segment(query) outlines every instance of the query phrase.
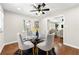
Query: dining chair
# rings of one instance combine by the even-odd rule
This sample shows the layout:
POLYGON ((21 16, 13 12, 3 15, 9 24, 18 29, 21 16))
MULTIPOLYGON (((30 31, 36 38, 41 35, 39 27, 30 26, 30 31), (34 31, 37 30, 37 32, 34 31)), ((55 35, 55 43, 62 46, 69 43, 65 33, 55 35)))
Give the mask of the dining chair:
POLYGON ((45 34, 41 33, 39 33, 39 35, 38 39, 40 39, 44 40, 45 38, 45 34))
POLYGON ((50 29, 48 33, 51 34, 56 32, 56 30, 52 28, 53 29, 50 29))
POLYGON ((33 49, 34 46, 32 42, 28 41, 23 41, 23 35, 20 33, 18 33, 17 37, 18 35, 18 46, 21 52, 21 54, 23 54, 23 50, 27 50, 31 48, 32 48, 33 52, 34 55, 34 47, 33 49))
POLYGON ((45 40, 45 41, 38 44, 37 43, 37 48, 38 46, 37 50, 37 54, 38 54, 38 47, 40 49, 44 51, 46 51, 47 56, 49 54, 48 51, 51 51, 54 46, 54 36, 55 34, 53 32, 52 34, 48 34, 47 36, 47 40, 45 40))
POLYGON ((31 33, 29 34, 28 35, 26 31, 24 31, 20 34, 22 34, 22 39, 25 40, 35 39, 37 37, 31 33))

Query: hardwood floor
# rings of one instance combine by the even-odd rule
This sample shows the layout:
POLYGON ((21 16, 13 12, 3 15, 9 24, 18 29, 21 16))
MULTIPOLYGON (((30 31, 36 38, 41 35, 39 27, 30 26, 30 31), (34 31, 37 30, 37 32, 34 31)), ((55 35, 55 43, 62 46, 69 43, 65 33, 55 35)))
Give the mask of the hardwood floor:
POLYGON ((15 44, 6 45, 3 49, 1 54, 4 55, 13 55, 16 50, 17 52, 18 48, 18 44, 17 43, 13 43, 15 44))
MULTIPOLYGON (((54 46, 55 46, 57 56, 58 55, 79 55, 79 49, 75 49, 75 48, 64 45, 63 44, 63 40, 58 37, 56 38, 55 38, 54 42, 55 42, 54 46)), ((18 48, 18 44, 16 43, 8 45, 7 45, 4 47, 2 52, 1 55, 13 55, 16 50, 17 52, 18 48)))

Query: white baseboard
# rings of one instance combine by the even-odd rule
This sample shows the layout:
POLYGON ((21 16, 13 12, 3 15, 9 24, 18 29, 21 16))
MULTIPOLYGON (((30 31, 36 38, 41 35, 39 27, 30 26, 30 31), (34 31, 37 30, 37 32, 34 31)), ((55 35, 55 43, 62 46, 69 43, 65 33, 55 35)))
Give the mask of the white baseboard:
POLYGON ((79 49, 79 47, 77 46, 76 46, 66 43, 63 44, 74 48, 79 49))
POLYGON ((13 42, 4 43, 1 47, 0 45, 0 53, 1 53, 5 45, 8 45, 13 43, 17 43, 17 41, 13 41, 13 42))
POLYGON ((5 45, 4 43, 0 48, 0 53, 1 53, 5 45))
POLYGON ((17 41, 12 41, 14 42, 9 42, 5 43, 5 45, 14 44, 12 43, 17 43, 17 41))

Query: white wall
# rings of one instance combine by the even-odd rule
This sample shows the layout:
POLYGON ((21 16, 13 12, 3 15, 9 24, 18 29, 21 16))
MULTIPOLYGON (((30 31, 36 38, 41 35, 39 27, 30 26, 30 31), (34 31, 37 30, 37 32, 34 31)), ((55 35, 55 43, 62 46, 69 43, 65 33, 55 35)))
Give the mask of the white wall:
POLYGON ((39 28, 40 26, 39 30, 40 28, 40 33, 45 34, 46 37, 47 33, 47 19, 40 19, 39 22, 39 28))
POLYGON ((4 25, 3 27, 4 16, 4 13, 2 8, 0 4, 0 54, 4 46, 4 33, 3 29, 4 25))
MULTIPOLYGON (((50 23, 51 21, 53 24, 52 25, 53 27, 51 28, 55 29, 55 23, 60 23, 58 24, 61 25, 60 21, 61 22, 60 18, 58 22, 58 19, 55 19, 55 16, 51 16, 53 17, 48 17, 41 19, 40 20, 40 31, 45 34, 47 35, 49 31, 49 29, 48 29, 50 26, 50 24, 48 24, 48 19, 50 23)), ((59 26, 58 30, 59 29, 60 31, 61 27, 60 29, 61 26, 59 26)), ((59 16, 58 15, 58 17, 59 17, 59 16)))
POLYGON ((69 10, 63 13, 63 14, 65 17, 64 31, 64 43, 74 47, 79 48, 79 7, 75 7, 75 8, 69 10))
MULTIPOLYGON (((64 16, 64 31, 63 29, 64 35, 63 34, 64 38, 64 40, 63 38, 64 44, 65 44, 79 49, 79 6, 75 7, 71 9, 65 11, 60 14, 55 15, 57 16, 62 15, 64 16)), ((46 23, 47 19, 53 20, 53 17, 56 17, 54 16, 50 17, 47 17, 43 19, 42 18, 40 22, 42 23, 40 24, 42 32, 47 33, 48 32, 46 28, 47 28, 47 24, 46 26, 47 22, 46 23)))
POLYGON ((17 34, 18 32, 22 32, 24 27, 23 26, 23 21, 24 19, 29 20, 33 21, 32 22, 32 24, 34 19, 26 16, 26 17, 21 15, 10 12, 5 11, 5 15, 4 26, 4 39, 6 40, 5 43, 7 44, 12 42, 16 42, 17 40, 17 34))

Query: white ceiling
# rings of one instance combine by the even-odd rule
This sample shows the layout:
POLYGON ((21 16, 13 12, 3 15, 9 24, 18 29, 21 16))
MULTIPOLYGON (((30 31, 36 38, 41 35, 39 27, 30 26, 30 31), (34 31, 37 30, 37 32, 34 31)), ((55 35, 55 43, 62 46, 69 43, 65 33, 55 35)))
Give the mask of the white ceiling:
POLYGON ((5 10, 16 13, 28 16, 33 17, 41 17, 42 16, 47 17, 47 16, 56 14, 60 12, 62 12, 68 9, 78 6, 79 4, 75 3, 46 3, 45 9, 46 8, 50 8, 50 11, 45 12, 45 15, 40 15, 38 16, 34 13, 36 12, 31 12, 29 11, 34 9, 32 5, 33 4, 29 4, 25 3, 27 4, 23 3, 1 3, 2 6, 4 10, 5 10))

